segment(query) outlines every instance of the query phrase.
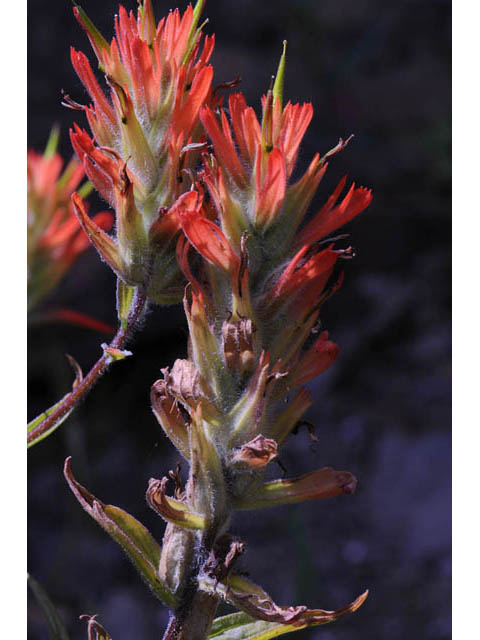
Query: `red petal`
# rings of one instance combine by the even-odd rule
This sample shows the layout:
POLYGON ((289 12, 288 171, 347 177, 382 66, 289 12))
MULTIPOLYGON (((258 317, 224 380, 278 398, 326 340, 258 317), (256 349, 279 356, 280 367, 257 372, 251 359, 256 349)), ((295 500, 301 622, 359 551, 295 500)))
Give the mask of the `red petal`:
POLYGON ((269 153, 266 174, 262 185, 260 185, 260 157, 257 158, 257 195, 256 218, 260 224, 265 225, 271 222, 278 213, 285 197, 287 176, 284 155, 277 147, 269 153))
POLYGON ((94 75, 88 60, 86 56, 81 52, 77 52, 72 46, 71 51, 71 58, 72 64, 83 85, 84 85, 96 106, 103 116, 109 120, 112 125, 115 125, 116 119, 112 108, 100 87, 94 75))
POLYGON ((223 131, 222 131, 214 114, 210 108, 206 107, 200 111, 200 118, 205 129, 208 135, 211 139, 217 156, 219 160, 224 166, 234 181, 240 186, 244 186, 246 182, 246 175, 237 155, 229 127, 224 114, 222 118, 223 131))

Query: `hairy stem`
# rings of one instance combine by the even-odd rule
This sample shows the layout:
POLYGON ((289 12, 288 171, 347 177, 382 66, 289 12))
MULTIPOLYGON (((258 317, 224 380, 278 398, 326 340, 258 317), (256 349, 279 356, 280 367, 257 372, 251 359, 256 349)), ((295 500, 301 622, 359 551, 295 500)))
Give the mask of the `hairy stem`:
MULTIPOLYGON (((69 395, 65 399, 59 407, 42 422, 35 427, 27 436, 27 444, 29 444, 51 428, 54 424, 79 403, 89 392, 100 378, 107 370, 111 363, 111 358, 108 354, 104 353, 94 365, 88 373, 69 395)), ((126 324, 123 328, 120 327, 108 347, 114 349, 123 349, 129 339, 137 321, 145 306, 146 300, 146 294, 144 290, 137 286, 132 302, 126 324)))
POLYGON ((185 609, 170 620, 164 635, 163 640, 205 640, 208 634, 218 606, 218 598, 204 592, 197 590, 194 594, 189 607, 185 609))

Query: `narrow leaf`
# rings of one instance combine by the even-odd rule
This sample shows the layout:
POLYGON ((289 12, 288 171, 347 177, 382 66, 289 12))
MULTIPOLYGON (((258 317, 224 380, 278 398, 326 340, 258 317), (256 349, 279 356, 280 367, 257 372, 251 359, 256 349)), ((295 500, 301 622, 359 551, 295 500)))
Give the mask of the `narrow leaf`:
MULTIPOLYGON (((27 435, 38 426, 46 419, 58 409, 71 393, 68 393, 55 404, 27 424, 27 435)), ((50 428, 28 442, 27 449, 46 438, 62 424, 69 416, 75 407, 73 405, 72 408, 62 415, 58 420, 54 422, 50 428)))
POLYGON ((58 147, 60 132, 58 125, 55 125, 52 129, 49 136, 44 153, 44 159, 51 158, 56 152, 58 147))
POLYGON ((269 640, 278 636, 310 627, 322 625, 335 620, 344 615, 352 613, 360 607, 369 595, 367 590, 348 606, 342 609, 335 611, 309 610, 302 615, 300 619, 290 624, 286 624, 275 622, 268 622, 255 619, 245 613, 240 612, 218 618, 213 622, 208 639, 223 640, 269 640))
POLYGON ((110 54, 110 47, 108 43, 81 7, 74 0, 74 15, 86 33, 94 50, 100 65, 101 66, 103 59, 103 55, 102 50, 104 49, 110 54))
POLYGON ((73 493, 87 513, 121 546, 137 570, 156 596, 168 606, 175 606, 175 600, 172 594, 161 581, 158 575, 158 568, 160 557, 160 547, 143 524, 138 521, 132 516, 118 507, 103 504, 85 488, 76 481, 70 469, 70 457, 65 460, 64 474, 73 493))
POLYGON ((283 100, 284 78, 285 69, 286 53, 287 42, 285 39, 283 42, 283 51, 279 63, 275 80, 273 88, 273 93, 274 101, 277 102, 277 100, 282 108, 283 100))
POLYGON ((48 595, 41 585, 30 575, 28 575, 28 583, 37 601, 46 617, 49 631, 50 640, 69 640, 69 637, 65 627, 56 609, 48 595))
POLYGON ((280 479, 265 483, 255 491, 245 497, 239 498, 234 507, 240 509, 250 509, 270 507, 286 504, 296 503, 309 500, 334 497, 344 494, 353 494, 358 480, 351 473, 344 471, 338 471, 328 466, 319 470, 291 479, 280 479))
MULTIPOLYGON (((61 406, 63 402, 67 400, 71 392, 70 392, 54 405, 45 411, 27 424, 27 436, 38 426, 52 414, 61 406)), ((44 439, 59 427, 68 417, 75 407, 74 404, 70 409, 56 420, 49 429, 27 442, 27 449, 44 439)), ((78 385, 83 381, 83 373, 80 366, 73 357, 67 354, 67 358, 75 373, 75 378, 72 386, 72 390, 75 390, 78 385)))
POLYGON ((121 328, 125 329, 127 325, 128 317, 135 291, 135 287, 131 287, 127 285, 119 278, 117 280, 117 307, 118 317, 121 324, 121 328))
POLYGON ((203 27, 205 22, 197 29, 198 23, 205 4, 205 0, 197 0, 196 4, 193 10, 192 21, 190 28, 189 34, 187 40, 187 49, 183 59, 182 64, 186 64, 188 61, 199 36, 203 27))

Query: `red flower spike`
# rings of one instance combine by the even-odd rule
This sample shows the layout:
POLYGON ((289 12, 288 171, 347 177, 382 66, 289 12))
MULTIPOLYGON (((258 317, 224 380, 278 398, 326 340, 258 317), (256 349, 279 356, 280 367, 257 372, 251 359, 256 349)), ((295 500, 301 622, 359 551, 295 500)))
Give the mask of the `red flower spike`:
POLYGON ((121 6, 115 20, 115 34, 110 46, 81 9, 76 10, 75 14, 88 36, 110 88, 110 98, 101 89, 84 54, 72 50, 72 61, 79 77, 93 101, 93 105, 79 108, 84 109, 96 143, 77 127, 72 134, 72 142, 93 184, 117 212, 117 245, 124 264, 124 276, 129 283, 146 287, 148 296, 162 303, 176 301, 183 288, 180 271, 173 260, 174 239, 180 228, 178 213, 173 210, 173 205, 190 185, 190 179, 184 180, 196 166, 198 154, 184 151, 185 146, 198 144, 201 133, 199 114, 201 107, 212 103, 212 68, 208 64, 214 45, 214 37, 203 38, 198 22, 204 2, 200 0, 193 9, 190 5, 182 15, 176 9, 156 25, 151 0, 142 0, 136 13, 121 6), (124 174, 131 185, 125 188, 124 174))
POLYGON ((247 200, 251 197, 251 187, 255 189, 256 198, 251 211, 242 199, 242 204, 248 211, 249 217, 255 220, 258 226, 265 229, 281 218, 288 229, 286 233, 287 239, 295 232, 306 210, 325 171, 320 162, 318 153, 303 178, 290 188, 287 184, 295 165, 300 144, 314 112, 310 103, 294 105, 288 103, 282 111, 281 102, 271 91, 262 98, 263 111, 262 124, 260 124, 252 108, 248 107, 243 96, 237 93, 229 96, 229 108, 231 124, 235 137, 234 141, 225 112, 220 110, 220 123, 210 108, 203 109, 200 115, 206 131, 211 140, 221 169, 225 170, 247 200))

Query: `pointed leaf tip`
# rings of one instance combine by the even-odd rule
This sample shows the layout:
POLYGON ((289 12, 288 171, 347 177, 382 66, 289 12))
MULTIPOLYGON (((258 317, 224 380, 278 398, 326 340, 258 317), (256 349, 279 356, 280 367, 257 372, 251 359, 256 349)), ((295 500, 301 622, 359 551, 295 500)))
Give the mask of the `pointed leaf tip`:
POLYGON ((159 545, 145 526, 121 508, 101 502, 75 479, 71 470, 71 457, 67 457, 64 466, 64 475, 73 493, 83 508, 122 548, 138 572, 156 596, 168 606, 176 606, 175 598, 168 588, 160 579, 158 575, 158 568, 161 550, 159 545))
POLYGON ((92 48, 93 48, 99 62, 102 62, 103 57, 102 50, 105 49, 109 54, 110 50, 110 47, 108 43, 100 32, 96 27, 82 8, 75 0, 72 0, 73 4, 73 11, 77 20, 86 33, 90 41, 92 48))
POLYGON ((281 107, 283 103, 284 76, 285 70, 286 56, 287 40, 283 40, 283 51, 280 59, 274 84, 273 89, 274 102, 279 101, 281 107))
POLYGON ((56 153, 58 146, 60 134, 60 128, 58 124, 56 124, 52 127, 45 149, 44 154, 44 158, 46 159, 50 158, 56 153))
POLYGON ((369 592, 367 590, 347 606, 337 610, 325 610, 321 609, 309 610, 304 607, 278 607, 263 589, 243 578, 236 576, 232 583, 236 586, 219 583, 217 589, 228 601, 244 611, 217 618, 213 622, 208 640, 231 640, 235 638, 243 640, 269 640, 276 637, 310 627, 322 625, 335 621, 344 616, 354 613, 365 601, 369 592), (245 610, 245 603, 248 609, 256 609, 253 616, 245 610), (277 615, 279 619, 289 617, 289 621, 282 620, 272 621, 277 615), (244 592, 244 588, 251 591, 250 595, 244 592))

